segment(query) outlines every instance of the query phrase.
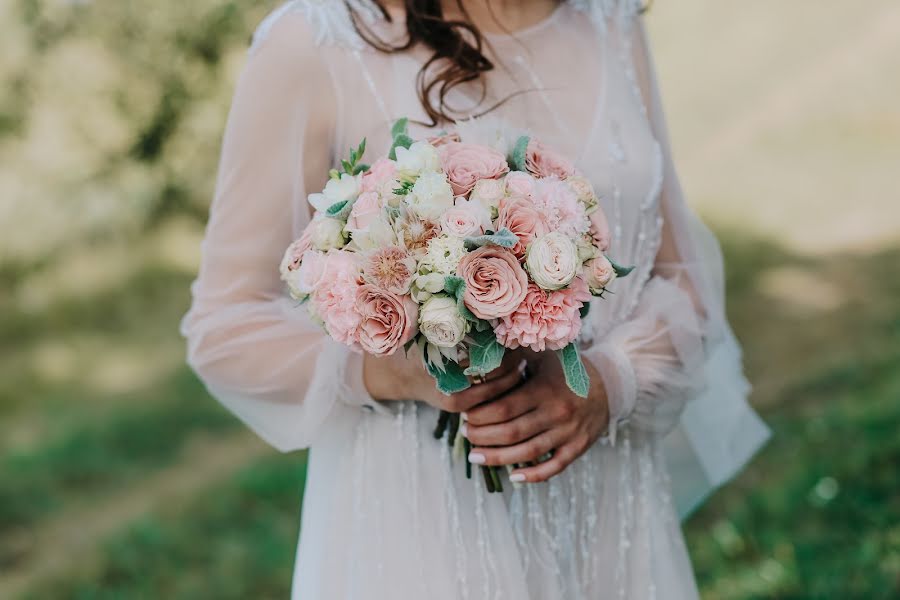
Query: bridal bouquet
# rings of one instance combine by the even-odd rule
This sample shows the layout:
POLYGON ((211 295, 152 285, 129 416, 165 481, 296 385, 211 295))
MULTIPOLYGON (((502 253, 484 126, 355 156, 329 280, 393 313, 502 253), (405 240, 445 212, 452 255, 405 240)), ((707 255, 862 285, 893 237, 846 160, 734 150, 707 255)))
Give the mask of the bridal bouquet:
MULTIPOLYGON (((365 140, 333 171, 323 191, 308 196, 316 213, 302 235, 287 248, 280 270, 292 297, 301 302, 334 340, 373 355, 389 355, 399 350, 417 351, 440 391, 448 394, 462 391, 500 365, 506 350, 526 347, 536 351, 556 351, 563 365, 567 384, 576 394, 587 396, 589 383, 576 343, 591 297, 601 296, 613 280, 630 272, 604 255, 610 243, 607 222, 590 183, 566 159, 528 136, 521 136, 506 149, 471 143, 452 133, 417 142, 408 135, 406 119, 400 119, 392 129, 393 143, 388 156, 364 165, 365 140)), ((468 454, 468 441, 458 435, 459 415, 441 412, 435 436, 441 438, 449 430, 448 441, 468 454)), ((502 490, 496 467, 482 467, 489 492, 502 490)))

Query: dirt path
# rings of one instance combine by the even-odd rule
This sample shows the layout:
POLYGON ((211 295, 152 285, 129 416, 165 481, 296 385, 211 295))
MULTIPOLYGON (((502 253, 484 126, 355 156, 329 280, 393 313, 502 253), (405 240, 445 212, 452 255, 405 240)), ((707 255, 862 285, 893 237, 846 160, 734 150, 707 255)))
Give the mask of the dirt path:
POLYGON ((96 548, 104 539, 145 514, 195 497, 205 489, 273 451, 251 433, 242 431, 229 437, 199 440, 189 445, 175 465, 150 476, 141 482, 90 506, 67 510, 42 524, 33 534, 31 560, 16 565, 12 573, 4 573, 0 581, 0 598, 11 599, 16 598, 36 583, 48 580, 74 568, 90 568, 90 562, 97 557, 96 548))

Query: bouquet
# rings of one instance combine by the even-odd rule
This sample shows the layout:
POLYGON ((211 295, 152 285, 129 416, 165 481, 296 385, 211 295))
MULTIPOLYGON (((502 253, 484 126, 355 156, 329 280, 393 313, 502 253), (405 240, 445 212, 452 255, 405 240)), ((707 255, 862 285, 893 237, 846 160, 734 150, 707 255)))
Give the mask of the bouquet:
MULTIPOLYGON (((529 136, 520 136, 506 148, 466 142, 456 133, 418 141, 411 139, 404 118, 392 127, 393 142, 388 155, 368 165, 361 162, 367 145, 364 139, 330 175, 324 190, 308 197, 316 212, 302 235, 287 248, 280 270, 292 297, 302 303, 333 339, 354 349, 376 355, 389 355, 400 350, 418 352, 440 391, 447 394, 462 391, 500 365, 506 350, 526 347, 538 352, 554 350, 562 363, 568 387, 586 397, 590 384, 576 344, 592 296, 602 296, 613 280, 631 272, 604 255, 610 245, 608 225, 590 182, 564 157, 529 136)), ((468 455, 468 441, 459 435, 459 415, 441 412, 435 434, 468 455)), ((503 490, 497 467, 481 467, 489 491, 503 490)))

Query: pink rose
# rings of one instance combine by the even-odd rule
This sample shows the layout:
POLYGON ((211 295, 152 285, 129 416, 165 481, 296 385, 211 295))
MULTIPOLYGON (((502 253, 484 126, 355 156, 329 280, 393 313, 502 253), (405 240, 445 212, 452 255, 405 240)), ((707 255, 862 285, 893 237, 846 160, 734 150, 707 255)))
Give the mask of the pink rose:
POLYGON ((527 275, 520 265, 517 258, 510 250, 498 246, 486 245, 464 255, 458 266, 458 274, 465 282, 464 304, 478 317, 484 319, 493 319, 511 314, 523 300, 527 291, 528 282, 527 275))
POLYGON ((536 352, 562 349, 576 339, 581 329, 580 308, 592 298, 586 284, 579 278, 575 278, 567 289, 549 292, 542 289, 535 284, 529 284, 525 298, 518 308, 511 314, 500 318, 494 329, 498 342, 508 348, 527 347, 536 352))
POLYGON ((374 192, 381 188, 384 183, 392 181, 395 179, 397 171, 396 163, 390 159, 380 158, 373 163, 369 169, 362 176, 360 186, 360 192, 374 192))
POLYGON ((479 201, 469 200, 459 196, 454 207, 445 211, 441 218, 442 229, 445 234, 462 238, 483 234, 484 228, 491 228, 490 209, 479 201))
POLYGON ((544 145, 538 141, 531 138, 526 149, 525 166, 528 172, 535 176, 540 178, 554 176, 564 179, 575 173, 575 166, 564 156, 544 145))
POLYGON ((415 336, 417 329, 417 315, 418 305, 407 295, 400 296, 367 284, 359 287, 356 292, 355 305, 361 319, 358 329, 358 342, 365 351, 377 355, 390 355, 415 336))
POLYGON ((401 248, 396 246, 386 246, 373 251, 366 259, 363 265, 363 277, 365 281, 391 293, 401 295, 408 293, 416 268, 416 260, 411 255, 401 248))
POLYGON ((601 252, 605 252, 609 249, 611 237, 608 221, 602 208, 598 207, 595 211, 591 213, 589 217, 590 223, 590 232, 601 252))
POLYGON ((282 280, 286 280, 290 273, 299 269, 304 255, 311 247, 311 241, 313 232, 315 228, 311 222, 304 230, 300 237, 292 243, 287 249, 280 265, 280 271, 282 280))
POLYGON ((383 207, 379 195, 375 192, 370 191, 361 193, 354 203, 347 221, 347 229, 351 231, 366 230, 374 220, 380 216, 383 207))
POLYGON ((530 198, 534 192, 535 179, 530 174, 520 171, 512 171, 505 178, 506 189, 509 194, 515 196, 520 196, 530 198))
POLYGON ((584 276, 591 293, 595 294, 599 294, 616 278, 616 273, 611 263, 605 256, 602 255, 585 263, 585 267, 584 276))
POLYGON ((467 196, 479 179, 495 179, 500 177, 509 170, 506 160, 502 153, 487 146, 457 142, 449 142, 441 145, 438 149, 443 169, 447 176, 455 196, 467 196))
POLYGON ((531 201, 521 197, 507 197, 502 200, 499 206, 497 222, 498 229, 506 227, 519 238, 512 250, 516 257, 523 258, 528 245, 536 238, 543 235, 550 231, 542 214, 531 201))
POLYGON ((449 143, 454 142, 460 142, 461 139, 458 133, 446 133, 428 138, 427 139, 429 144, 436 148, 449 143))
POLYGON ((356 331, 360 322, 360 316, 355 307, 356 292, 360 284, 360 270, 355 253, 341 250, 331 250, 324 257, 324 263, 321 276, 311 296, 313 312, 323 321, 330 336, 340 342, 354 347, 356 340, 356 331))
POLYGON ((570 237, 576 237, 588 231, 590 223, 587 217, 584 205, 580 202, 572 188, 554 176, 538 180, 535 185, 535 191, 533 197, 534 204, 542 214, 550 229, 554 231, 558 231, 570 237))

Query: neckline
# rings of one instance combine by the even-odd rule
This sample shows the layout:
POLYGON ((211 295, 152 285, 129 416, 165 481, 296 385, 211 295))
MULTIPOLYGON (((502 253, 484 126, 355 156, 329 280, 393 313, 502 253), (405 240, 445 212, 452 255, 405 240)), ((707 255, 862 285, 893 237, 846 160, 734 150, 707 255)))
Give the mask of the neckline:
POLYGON ((518 40, 523 37, 531 35, 539 32, 553 24, 559 17, 569 0, 560 0, 550 13, 538 21, 525 27, 507 32, 488 32, 482 31, 482 34, 486 39, 494 41, 511 40, 518 40))

